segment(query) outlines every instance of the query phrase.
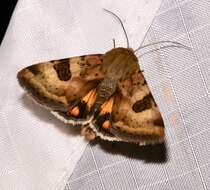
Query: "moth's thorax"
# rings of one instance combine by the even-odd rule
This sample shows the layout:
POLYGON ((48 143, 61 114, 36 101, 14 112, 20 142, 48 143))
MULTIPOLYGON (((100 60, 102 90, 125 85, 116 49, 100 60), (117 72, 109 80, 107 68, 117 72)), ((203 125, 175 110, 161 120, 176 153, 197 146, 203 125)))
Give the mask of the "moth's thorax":
POLYGON ((133 50, 128 48, 114 48, 105 54, 103 58, 103 64, 102 66, 105 73, 106 73, 104 78, 98 86, 97 89, 97 97, 96 101, 95 106, 96 109, 100 107, 103 102, 107 100, 113 95, 116 90, 117 84, 120 79, 125 80, 125 79, 129 79, 133 73, 139 69, 138 60, 136 56, 135 55, 133 50))
POLYGON ((104 55, 103 62, 103 68, 108 76, 111 76, 118 79, 126 79, 131 77, 132 73, 139 69, 138 60, 134 52, 131 48, 123 48, 119 47, 121 48, 115 48, 109 51, 104 55))

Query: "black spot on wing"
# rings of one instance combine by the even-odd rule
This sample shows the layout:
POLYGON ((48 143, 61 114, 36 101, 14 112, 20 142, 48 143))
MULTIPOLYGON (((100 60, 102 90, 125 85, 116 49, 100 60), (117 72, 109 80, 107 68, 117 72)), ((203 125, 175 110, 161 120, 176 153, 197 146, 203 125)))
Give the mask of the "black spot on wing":
POLYGON ((153 122, 155 126, 160 126, 164 127, 164 123, 162 117, 160 115, 160 117, 154 120, 153 122))
POLYGON ((96 116, 96 118, 95 125, 100 128, 102 128, 103 123, 108 120, 109 122, 111 115, 110 113, 105 113, 107 114, 101 115, 96 116))
POLYGON ((69 59, 62 59, 58 61, 60 62, 54 65, 55 72, 56 70, 58 77, 61 81, 66 81, 70 80, 71 76, 70 66, 69 59))
POLYGON ((27 67, 28 70, 35 75, 38 75, 40 72, 39 67, 37 65, 34 65, 27 67))
POLYGON ((83 119, 88 118, 86 117, 90 114, 88 108, 87 103, 84 102, 79 100, 76 100, 69 103, 69 108, 73 108, 72 109, 76 107, 78 107, 79 111, 79 114, 76 116, 71 116, 70 114, 70 116, 75 118, 78 119, 83 119))
POLYGON ((87 106, 87 104, 83 102, 81 102, 78 104, 80 111, 78 117, 79 118, 86 118, 89 113, 87 106))
POLYGON ((147 109, 150 109, 152 106, 153 97, 152 97, 151 93, 147 95, 142 99, 133 104, 132 108, 136 113, 141 112, 147 109))

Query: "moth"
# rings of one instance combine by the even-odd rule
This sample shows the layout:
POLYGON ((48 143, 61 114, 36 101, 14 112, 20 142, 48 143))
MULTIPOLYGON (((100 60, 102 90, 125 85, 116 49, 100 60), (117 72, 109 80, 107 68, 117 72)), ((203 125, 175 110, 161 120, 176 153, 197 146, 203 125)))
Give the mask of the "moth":
POLYGON ((127 48, 119 47, 115 47, 104 54, 85 55, 81 56, 49 61, 29 66, 18 72, 17 77, 20 84, 34 100, 49 110, 55 116, 67 124, 81 128, 81 134, 89 140, 93 140, 97 137, 110 141, 121 141, 135 143, 141 145, 160 143, 164 141, 164 123, 159 109, 153 97, 148 85, 140 68, 136 54, 139 48, 134 51, 129 45, 128 37, 122 22, 118 16, 110 11, 106 10, 117 18, 121 24, 127 40, 127 48))

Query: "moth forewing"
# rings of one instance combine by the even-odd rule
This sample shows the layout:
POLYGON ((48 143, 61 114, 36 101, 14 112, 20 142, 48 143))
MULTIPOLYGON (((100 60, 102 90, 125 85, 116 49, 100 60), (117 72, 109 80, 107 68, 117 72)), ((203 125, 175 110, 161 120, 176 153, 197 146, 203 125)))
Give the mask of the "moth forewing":
POLYGON ((95 84, 98 80, 102 78, 102 74, 98 72, 97 76, 95 76, 95 68, 92 73, 89 70, 90 67, 94 67, 96 65, 101 65, 103 59, 101 54, 94 54, 96 55, 91 55, 75 57, 63 59, 44 62, 27 67, 18 72, 17 77, 20 84, 27 92, 31 96, 37 101, 43 105, 53 110, 66 110, 69 103, 68 102, 80 97, 88 92, 91 88, 96 86, 98 84, 95 84), (89 77, 89 78, 84 74, 85 72, 89 77), (82 75, 83 79, 79 76, 82 75))

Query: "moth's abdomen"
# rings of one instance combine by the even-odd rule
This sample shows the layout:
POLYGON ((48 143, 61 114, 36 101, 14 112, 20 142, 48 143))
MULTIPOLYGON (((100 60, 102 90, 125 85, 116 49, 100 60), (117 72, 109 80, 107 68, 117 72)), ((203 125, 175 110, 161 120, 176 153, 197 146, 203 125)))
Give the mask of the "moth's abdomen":
POLYGON ((107 100, 113 95, 116 89, 116 79, 112 77, 105 77, 103 81, 102 79, 102 82, 98 85, 97 90, 97 96, 96 101, 94 105, 94 109, 98 110, 99 107, 107 100))

